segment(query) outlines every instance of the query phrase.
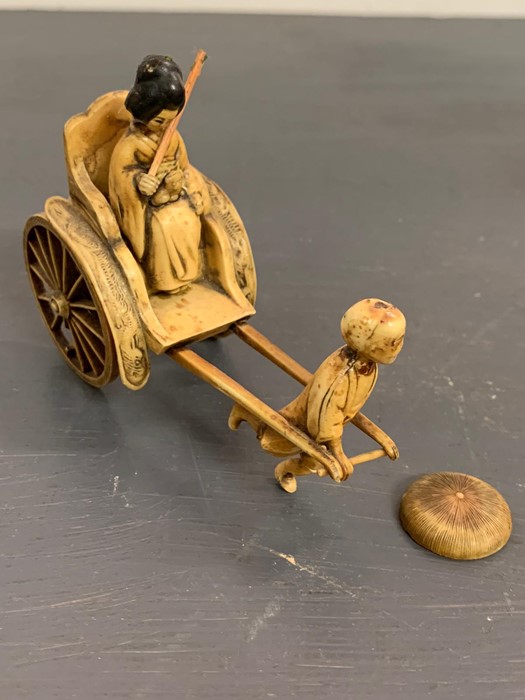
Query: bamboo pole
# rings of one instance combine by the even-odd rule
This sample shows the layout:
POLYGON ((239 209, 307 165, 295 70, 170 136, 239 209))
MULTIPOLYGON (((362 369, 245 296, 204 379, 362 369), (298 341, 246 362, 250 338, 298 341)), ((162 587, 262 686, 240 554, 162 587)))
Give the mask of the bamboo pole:
POLYGON ((185 84, 185 103, 180 111, 167 127, 160 142, 149 170, 148 174, 155 177, 167 150, 172 137, 176 130, 186 107, 196 82, 200 74, 207 55, 205 51, 200 49, 197 53, 196 57, 185 84))

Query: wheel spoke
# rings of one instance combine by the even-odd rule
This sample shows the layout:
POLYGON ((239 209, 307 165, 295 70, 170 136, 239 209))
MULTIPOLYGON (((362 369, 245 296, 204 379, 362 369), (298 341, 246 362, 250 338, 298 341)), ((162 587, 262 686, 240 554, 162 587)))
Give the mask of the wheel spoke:
POLYGON ((59 330, 62 324, 62 318, 60 315, 56 314, 50 324, 50 329, 56 332, 57 331, 59 330))
POLYGON ((83 280, 82 274, 79 274, 78 278, 75 281, 71 287, 67 295, 67 299, 70 300, 71 298, 75 293, 82 282, 83 280))
POLYGON ((71 291, 74 295, 78 288, 77 285, 74 290, 72 286, 81 284, 82 278, 78 279, 79 271, 76 264, 67 249, 63 246, 62 273, 63 284, 62 289, 68 298, 71 291))
POLYGON ((82 340, 82 346, 85 353, 89 358, 92 368, 95 369, 97 362, 104 367, 105 362, 104 347, 98 349, 96 346, 97 341, 90 337, 86 330, 80 325, 76 319, 72 319, 72 323, 79 336, 82 340))
POLYGON ((47 238, 49 254, 53 268, 53 270, 57 284, 57 289, 63 290, 61 283, 61 269, 62 265, 61 254, 61 244, 49 230, 47 230, 47 238), (60 248, 60 253, 57 254, 57 243, 60 248))
POLYGON ((45 292, 44 293, 38 294, 37 297, 40 301, 43 301, 49 304, 51 304, 52 299, 51 295, 45 292))
POLYGON ((68 286, 67 263, 67 252, 64 246, 62 244, 62 271, 61 269, 62 286, 61 288, 64 293, 68 293, 68 286))
POLYGON ((74 324, 70 322, 70 327, 71 333, 73 337, 75 349, 75 353, 80 367, 80 370, 84 373, 88 372, 90 368, 89 359, 86 355, 80 339, 79 334, 74 324))
POLYGON ((79 300, 81 301, 70 302, 70 306, 75 309, 83 309, 88 311, 97 312, 97 309, 93 301, 86 299, 79 300))
POLYGON ((45 261, 45 267, 48 272, 51 282, 55 289, 58 288, 58 279, 56 278, 54 266, 50 259, 51 251, 46 251, 46 247, 43 242, 40 236, 40 230, 35 228, 36 232, 36 238, 38 242, 42 256, 45 261))
MULTIPOLYGON (((105 344, 104 337, 101 330, 94 328, 89 319, 85 318, 84 313, 82 310, 71 308, 71 313, 74 318, 81 323, 84 327, 104 344, 105 344)), ((98 316, 97 319, 98 322, 98 316)))
POLYGON ((52 285, 44 271, 42 267, 33 263, 30 263, 30 267, 31 271, 35 274, 46 287, 52 288, 52 285))
MULTIPOLYGON (((29 246, 32 252, 41 271, 45 276, 45 282, 50 288, 54 288, 52 273, 48 265, 47 258, 42 254, 40 246, 39 246, 31 241, 29 241, 29 246)), ((29 264, 33 267, 36 264, 32 263, 34 264, 29 264)))

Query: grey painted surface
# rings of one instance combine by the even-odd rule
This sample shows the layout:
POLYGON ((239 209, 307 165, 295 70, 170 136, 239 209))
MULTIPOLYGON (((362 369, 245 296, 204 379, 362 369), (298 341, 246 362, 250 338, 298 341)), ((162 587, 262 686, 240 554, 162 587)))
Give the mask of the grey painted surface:
MULTIPOLYGON (((524 525, 523 418, 525 155, 525 23, 380 21, 293 18, 4 14, 0 23, 1 162, 1 365, 0 658, 2 698, 167 699, 357 698, 513 699, 525 696, 523 539, 524 525), (366 411, 397 439, 402 459, 361 466, 347 484, 304 478, 295 497, 284 494, 273 483, 274 459, 259 451, 251 431, 227 431, 228 400, 163 357, 154 360, 151 382, 136 395, 115 383, 101 393, 84 386, 62 364, 43 327, 29 293, 21 257, 21 230, 26 217, 41 208, 45 196, 66 191, 60 135, 63 121, 103 92, 130 85, 136 62, 148 51, 172 52, 186 67, 196 46, 204 46, 211 55, 182 126, 192 161, 229 191, 250 230, 261 284, 256 325, 311 369, 339 344, 338 319, 350 303, 369 294, 387 298, 405 310, 410 326, 405 348, 396 365, 384 369, 366 411), (468 471, 495 484, 508 500, 514 515, 514 532, 507 548, 485 562, 457 563, 439 559, 414 545, 397 525, 397 503, 403 488, 418 474, 447 468, 468 471)), ((231 338, 202 344, 203 353, 277 407, 297 391, 293 382, 231 338)), ((349 453, 369 444, 348 428, 345 443, 349 453)))

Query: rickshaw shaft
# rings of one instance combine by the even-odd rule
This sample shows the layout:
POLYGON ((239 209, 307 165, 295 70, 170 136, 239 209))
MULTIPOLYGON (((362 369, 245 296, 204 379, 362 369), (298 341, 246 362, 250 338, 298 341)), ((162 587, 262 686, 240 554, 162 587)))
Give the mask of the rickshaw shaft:
POLYGON ((213 386, 233 400, 298 447, 303 452, 311 456, 326 468, 335 481, 340 482, 344 475, 341 467, 337 461, 327 450, 316 443, 309 437, 289 422, 276 411, 262 401, 229 376, 190 349, 182 347, 170 349, 165 353, 184 368, 213 386))

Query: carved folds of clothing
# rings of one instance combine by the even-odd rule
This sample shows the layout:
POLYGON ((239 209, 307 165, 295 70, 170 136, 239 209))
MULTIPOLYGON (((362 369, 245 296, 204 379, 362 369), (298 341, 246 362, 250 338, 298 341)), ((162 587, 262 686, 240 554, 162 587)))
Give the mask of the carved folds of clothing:
POLYGON ((150 198, 143 196, 137 189, 138 176, 148 171, 156 152, 159 141, 158 135, 136 124, 131 124, 115 148, 111 159, 109 173, 109 189, 110 201, 122 232, 145 273, 149 292, 173 292, 198 278, 201 272, 200 244, 201 240, 201 216, 208 210, 206 188, 200 174, 190 166, 184 143, 178 132, 174 134, 157 175, 161 183, 156 193, 150 198), (170 175, 181 184, 175 190, 167 186, 165 178, 170 175))

